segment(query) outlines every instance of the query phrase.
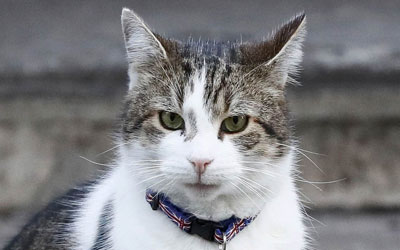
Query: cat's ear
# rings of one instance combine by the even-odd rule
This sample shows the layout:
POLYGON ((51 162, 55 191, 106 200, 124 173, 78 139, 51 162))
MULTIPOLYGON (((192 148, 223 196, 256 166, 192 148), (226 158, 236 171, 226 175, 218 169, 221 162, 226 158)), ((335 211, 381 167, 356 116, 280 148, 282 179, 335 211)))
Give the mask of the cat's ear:
POLYGON ((272 34, 268 40, 257 44, 243 45, 240 47, 241 53, 241 63, 244 65, 248 65, 255 70, 265 70, 266 75, 275 82, 284 86, 293 79, 289 77, 297 74, 300 62, 302 61, 302 44, 304 40, 306 32, 306 15, 303 13, 294 17, 272 34))
POLYGON ((161 42, 161 37, 153 33, 137 14, 126 8, 122 10, 121 20, 129 66, 130 86, 129 85, 130 90, 142 76, 151 74, 151 70, 163 61, 168 59, 167 52, 161 42))

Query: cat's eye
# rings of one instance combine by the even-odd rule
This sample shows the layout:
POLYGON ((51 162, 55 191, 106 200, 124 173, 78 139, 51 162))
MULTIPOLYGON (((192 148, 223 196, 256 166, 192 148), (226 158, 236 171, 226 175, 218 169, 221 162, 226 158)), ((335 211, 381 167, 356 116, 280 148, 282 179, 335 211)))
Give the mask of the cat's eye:
POLYGON ((227 118, 222 122, 221 129, 223 132, 230 133, 237 133, 243 131, 246 127, 248 123, 248 117, 243 115, 244 116, 232 116, 227 118))
POLYGON ((163 127, 170 130, 175 130, 182 129, 184 124, 184 121, 182 117, 177 114, 172 112, 162 111, 159 114, 160 121, 163 127))

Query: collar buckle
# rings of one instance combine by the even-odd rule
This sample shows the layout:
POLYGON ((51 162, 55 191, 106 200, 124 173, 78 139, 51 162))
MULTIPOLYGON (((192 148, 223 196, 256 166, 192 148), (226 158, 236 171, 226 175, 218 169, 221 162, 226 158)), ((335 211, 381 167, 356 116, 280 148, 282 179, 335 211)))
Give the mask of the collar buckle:
POLYGON ((152 209, 153 210, 157 210, 159 207, 159 195, 157 194, 151 199, 153 200, 149 201, 150 205, 152 209))
POLYGON ((209 241, 214 241, 214 236, 216 228, 217 229, 221 229, 221 231, 224 227, 219 223, 213 222, 196 218, 191 222, 191 227, 189 233, 198 235, 203 238, 209 241))

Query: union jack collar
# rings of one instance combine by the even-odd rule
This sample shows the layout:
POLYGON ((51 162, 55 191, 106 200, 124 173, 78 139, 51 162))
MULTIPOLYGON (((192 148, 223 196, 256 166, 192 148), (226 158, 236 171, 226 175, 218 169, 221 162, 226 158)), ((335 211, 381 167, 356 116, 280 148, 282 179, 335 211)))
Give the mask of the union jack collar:
POLYGON ((198 218, 191 214, 184 211, 173 204, 165 194, 153 192, 150 190, 146 190, 146 201, 150 204, 152 209, 156 210, 160 209, 173 222, 182 230, 190 234, 196 234, 205 239, 211 241, 218 243, 225 248, 226 243, 236 236, 241 231, 255 219, 255 217, 251 217, 243 219, 238 218, 234 216, 228 219, 218 222, 203 220, 198 218))

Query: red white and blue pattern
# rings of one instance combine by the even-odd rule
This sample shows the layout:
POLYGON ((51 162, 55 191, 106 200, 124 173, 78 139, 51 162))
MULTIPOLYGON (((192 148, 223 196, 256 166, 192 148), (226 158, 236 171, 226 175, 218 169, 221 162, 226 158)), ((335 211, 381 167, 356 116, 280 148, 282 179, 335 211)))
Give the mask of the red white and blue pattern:
POLYGON ((228 242, 242 230, 253 221, 255 217, 253 217, 246 219, 240 219, 235 217, 230 219, 231 221, 228 225, 227 229, 223 231, 219 230, 221 229, 216 229, 214 236, 214 240, 220 244, 224 243, 224 234, 226 237, 226 241, 228 242))
POLYGON ((148 202, 152 202, 155 196, 156 195, 160 196, 159 197, 159 208, 168 216, 170 220, 176 224, 179 228, 187 232, 190 230, 191 222, 187 216, 183 216, 183 212, 178 208, 176 206, 172 206, 172 202, 171 204, 168 199, 161 194, 156 194, 147 191, 146 195, 146 199, 148 202))
MULTIPOLYGON (((193 220, 195 216, 189 213, 183 211, 183 210, 171 203, 169 199, 164 194, 160 193, 155 193, 149 190, 146 193, 146 200, 151 204, 156 196, 158 196, 158 206, 163 213, 165 213, 172 222, 173 222, 182 230, 189 233, 191 229, 191 225, 193 220)), ((232 239, 242 230, 253 221, 256 217, 245 218, 247 219, 241 219, 234 216, 226 220, 217 222, 223 226, 223 229, 216 229, 214 233, 214 241, 221 244, 228 242, 232 239), (226 242, 224 242, 224 234, 226 238, 226 242)))

